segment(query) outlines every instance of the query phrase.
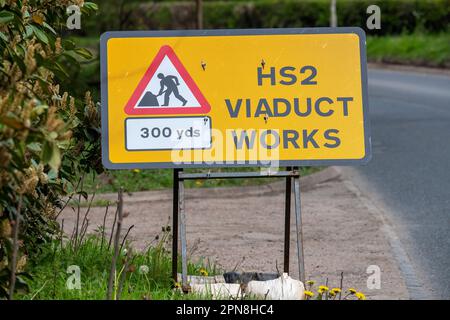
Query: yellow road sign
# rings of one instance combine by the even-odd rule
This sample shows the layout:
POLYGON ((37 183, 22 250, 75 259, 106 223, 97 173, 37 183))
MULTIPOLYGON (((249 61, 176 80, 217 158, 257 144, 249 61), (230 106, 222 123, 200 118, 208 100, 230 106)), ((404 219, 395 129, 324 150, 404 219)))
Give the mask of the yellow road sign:
POLYGON ((307 29, 212 30, 208 31, 108 32, 101 36, 102 128, 102 156, 104 165, 109 168, 157 168, 217 166, 284 166, 358 164, 368 162, 371 150, 368 118, 367 73, 364 30, 357 28, 316 28, 307 29))

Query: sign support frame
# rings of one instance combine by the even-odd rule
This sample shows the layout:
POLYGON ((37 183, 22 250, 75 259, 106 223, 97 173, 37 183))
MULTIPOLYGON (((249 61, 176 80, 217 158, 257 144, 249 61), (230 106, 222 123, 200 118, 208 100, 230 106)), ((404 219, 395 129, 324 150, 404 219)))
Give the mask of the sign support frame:
POLYGON ((179 281, 178 276, 178 242, 181 241, 181 282, 183 291, 186 292, 189 290, 187 282, 187 254, 186 221, 184 191, 184 180, 213 179, 259 178, 269 178, 286 177, 285 202, 284 253, 284 272, 289 274, 290 246, 290 231, 292 183, 294 186, 294 203, 295 213, 297 256, 300 281, 305 282, 305 273, 301 211, 300 188, 300 173, 298 167, 286 167, 286 171, 269 172, 232 172, 184 173, 183 170, 178 168, 173 170, 173 209, 172 264, 172 278, 175 284, 179 281))

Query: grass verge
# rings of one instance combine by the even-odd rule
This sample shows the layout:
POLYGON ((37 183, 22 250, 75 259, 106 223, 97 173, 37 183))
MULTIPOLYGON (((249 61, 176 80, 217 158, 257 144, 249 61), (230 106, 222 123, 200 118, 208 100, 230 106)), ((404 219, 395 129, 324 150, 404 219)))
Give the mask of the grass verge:
POLYGON ((450 34, 446 33, 437 34, 433 35, 416 33, 416 34, 382 37, 373 37, 369 36, 367 39, 367 53, 369 61, 377 62, 403 64, 420 66, 435 67, 443 67, 450 68, 450 34))
MULTIPOLYGON (((133 170, 125 170, 109 171, 99 176, 89 176, 84 179, 83 190, 91 194, 95 190, 99 193, 109 193, 116 192, 122 186, 126 192, 133 192, 168 188, 172 187, 173 174, 173 170, 169 169, 160 169, 142 170, 137 169, 133 170)), ((222 179, 200 180, 189 180, 185 181, 185 187, 192 188, 234 186, 259 185, 276 181, 278 178, 259 178, 257 179, 222 179)), ((227 172, 250 171, 257 171, 259 168, 222 168, 220 169, 211 169, 210 172, 227 172)), ((300 167, 301 175, 307 175, 318 171, 322 169, 321 167, 300 167)), ((210 170, 202 169, 193 169, 184 171, 188 172, 207 172, 210 170)))
MULTIPOLYGON (((113 250, 112 246, 108 246, 109 239, 103 238, 97 234, 86 237, 78 247, 74 248, 73 241, 54 241, 43 246, 40 252, 32 256, 27 266, 26 272, 31 275, 31 279, 28 283, 30 288, 29 292, 16 297, 25 300, 79 300, 105 300, 113 250), (79 269, 80 289, 74 288, 77 273, 79 269)), ((121 249, 117 265, 116 281, 119 285, 121 276, 124 276, 122 291, 117 284, 113 291, 113 297, 117 297, 120 291, 120 299, 128 300, 141 299, 198 299, 203 297, 191 294, 185 295, 178 291, 172 289, 173 283, 171 279, 171 254, 166 248, 166 242, 169 237, 170 230, 166 230, 158 242, 143 252, 133 252, 132 257, 125 268, 127 253, 125 249, 121 249)), ((210 275, 219 273, 213 265, 200 261, 196 263, 189 262, 188 269, 189 274, 198 275, 206 270, 210 275)))

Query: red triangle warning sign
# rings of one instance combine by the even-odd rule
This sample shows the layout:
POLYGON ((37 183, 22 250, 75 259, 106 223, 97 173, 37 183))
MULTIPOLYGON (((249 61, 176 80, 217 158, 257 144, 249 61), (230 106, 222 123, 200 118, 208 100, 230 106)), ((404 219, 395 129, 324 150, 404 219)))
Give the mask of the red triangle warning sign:
POLYGON ((133 93, 125 107, 125 112, 130 115, 176 114, 202 114, 210 112, 210 106, 209 104, 171 47, 167 46, 162 46, 133 93))

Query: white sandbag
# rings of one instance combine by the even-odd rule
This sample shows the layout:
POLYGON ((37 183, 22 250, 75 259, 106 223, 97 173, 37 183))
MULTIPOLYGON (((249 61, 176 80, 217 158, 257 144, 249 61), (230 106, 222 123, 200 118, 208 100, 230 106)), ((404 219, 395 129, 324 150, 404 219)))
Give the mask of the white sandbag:
POLYGON ((193 284, 191 287, 191 292, 202 295, 210 296, 214 299, 240 299, 242 294, 241 288, 240 284, 216 283, 209 284, 193 284))
POLYGON ((283 275, 277 279, 264 281, 250 281, 247 286, 245 293, 251 296, 255 296, 259 298, 271 300, 304 300, 304 284, 300 281, 290 278, 287 273, 283 273, 283 275))

